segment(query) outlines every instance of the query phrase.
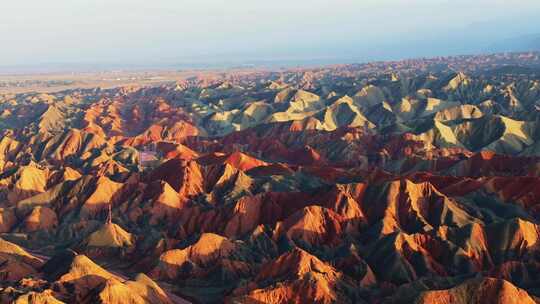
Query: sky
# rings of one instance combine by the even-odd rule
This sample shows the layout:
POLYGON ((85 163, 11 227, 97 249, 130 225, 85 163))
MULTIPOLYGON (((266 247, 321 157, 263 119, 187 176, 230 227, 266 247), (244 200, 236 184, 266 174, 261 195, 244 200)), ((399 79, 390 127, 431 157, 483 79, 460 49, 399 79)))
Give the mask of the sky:
POLYGON ((16 0, 0 0, 0 67, 107 66, 135 66, 139 67, 216 64, 224 63, 247 64, 258 62, 290 62, 294 63, 325 62, 332 63, 395 59, 426 56, 464 54, 497 51, 504 47, 504 41, 515 43, 523 37, 540 36, 540 0, 271 0, 16 0))

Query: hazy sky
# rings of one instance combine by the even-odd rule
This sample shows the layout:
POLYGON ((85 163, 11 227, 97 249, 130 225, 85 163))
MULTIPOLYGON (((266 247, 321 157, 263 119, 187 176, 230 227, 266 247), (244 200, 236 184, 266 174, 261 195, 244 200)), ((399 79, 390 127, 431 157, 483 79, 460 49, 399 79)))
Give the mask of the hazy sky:
POLYGON ((0 66, 64 64, 81 64, 154 65, 193 62, 219 62, 223 61, 246 62, 253 60, 303 60, 356 61, 487 51, 492 43, 523 35, 540 34, 540 0, 271 0, 4 0, 0 0, 0 66))

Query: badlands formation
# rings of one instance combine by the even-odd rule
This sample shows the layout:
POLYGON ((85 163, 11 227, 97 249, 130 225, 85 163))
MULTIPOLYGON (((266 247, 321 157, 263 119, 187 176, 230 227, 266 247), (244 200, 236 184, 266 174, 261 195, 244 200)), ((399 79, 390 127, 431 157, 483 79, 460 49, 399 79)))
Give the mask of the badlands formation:
POLYGON ((50 93, 5 93, 0 95, 0 303, 444 303, 540 303, 540 59, 538 53, 524 53, 425 59, 290 70, 216 73, 153 87, 82 88, 50 93))

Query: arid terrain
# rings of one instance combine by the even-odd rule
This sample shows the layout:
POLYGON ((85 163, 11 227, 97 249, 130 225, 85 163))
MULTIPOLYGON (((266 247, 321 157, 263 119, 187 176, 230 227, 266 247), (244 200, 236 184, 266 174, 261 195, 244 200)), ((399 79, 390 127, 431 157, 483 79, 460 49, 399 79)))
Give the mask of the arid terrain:
POLYGON ((1 83, 0 94, 0 303, 482 303, 540 303, 540 56, 539 52, 450 57, 280 70, 249 69, 228 71, 158 72, 82 76, 58 75, 11 76, 1 83))
POLYGON ((28 93, 32 92, 51 93, 69 90, 89 88, 96 88, 109 89, 113 88, 135 86, 135 87, 169 85, 182 80, 193 78, 208 78, 221 77, 232 72, 236 74, 256 73, 259 69, 255 68, 231 68, 229 69, 214 70, 204 69, 178 70, 174 71, 168 70, 122 70, 122 69, 106 71, 70 72, 57 72, 27 73, 3 73, 0 68, 0 94, 15 93, 28 93))

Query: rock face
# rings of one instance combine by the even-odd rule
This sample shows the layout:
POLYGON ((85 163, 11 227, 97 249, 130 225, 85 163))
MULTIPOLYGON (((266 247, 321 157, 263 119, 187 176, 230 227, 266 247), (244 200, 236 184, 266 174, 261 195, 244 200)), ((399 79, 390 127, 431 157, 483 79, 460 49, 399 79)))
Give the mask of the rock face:
POLYGON ((43 261, 31 255, 27 251, 13 243, 0 239, 0 276, 2 277, 2 281, 11 282, 16 282, 28 276, 34 275, 38 272, 37 270, 43 265, 43 261))
POLYGON ((317 245, 321 245, 326 244, 331 245, 335 245, 339 243, 339 238, 342 232, 340 222, 343 221, 340 216, 336 214, 332 211, 318 206, 311 206, 302 209, 293 214, 283 222, 283 228, 286 232, 287 237, 293 240, 299 240, 308 244, 317 245))
POLYGON ((538 303, 540 280, 540 54, 528 53, 410 60, 394 62, 271 71, 198 72, 196 77, 154 87, 124 87, 108 89, 76 89, 53 93, 0 94, 0 303, 444 303, 538 303))
POLYGON ((235 292, 240 293, 246 293, 246 295, 233 298, 228 301, 231 303, 239 302, 252 303, 281 303, 284 301, 291 303, 303 303, 307 302, 314 303, 352 303, 352 299, 341 293, 348 288, 354 288, 354 282, 335 269, 306 252, 297 248, 279 257, 275 260, 263 265, 259 273, 247 289, 240 289, 235 292), (266 282, 274 282, 268 287, 266 282))
POLYGON ((37 271, 30 277, 21 280, 17 288, 10 291, 2 290, 2 297, 11 300, 15 303, 122 303, 161 303, 168 304, 173 302, 166 293, 153 281, 143 274, 138 274, 134 280, 129 280, 109 272, 98 265, 84 255, 78 255, 72 251, 65 251, 54 256, 37 271), (49 285, 52 289, 43 289, 49 285))
POLYGON ((532 304, 537 303, 524 290, 517 288, 512 284, 504 280, 486 278, 482 279, 469 280, 453 288, 445 290, 429 291, 421 294, 415 303, 431 303, 435 304, 442 303, 454 304, 467 303, 471 303, 478 304, 483 303, 512 304, 523 303, 532 304))
POLYGON ((226 238, 210 233, 204 233, 196 243, 184 249, 176 249, 167 251, 160 256, 158 266, 153 272, 153 277, 165 277, 171 279, 177 277, 179 270, 189 265, 192 267, 204 267, 220 259, 227 258, 232 252, 236 250, 235 244, 226 238))
POLYGON ((99 229, 91 234, 90 235, 87 240, 87 246, 94 247, 109 247, 114 248, 125 247, 129 247, 133 245, 133 236, 116 224, 112 223, 106 223, 99 229))
POLYGON ((29 292, 17 298, 14 302, 16 304, 60 304, 64 303, 64 302, 57 300, 53 295, 51 290, 46 290, 42 292, 29 292))
POLYGON ((34 232, 40 230, 49 230, 53 229, 57 226, 58 222, 57 216, 55 212, 51 209, 46 207, 34 207, 30 213, 24 220, 24 230, 30 232, 34 232))

